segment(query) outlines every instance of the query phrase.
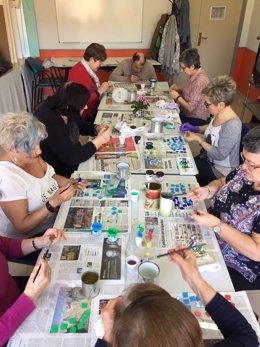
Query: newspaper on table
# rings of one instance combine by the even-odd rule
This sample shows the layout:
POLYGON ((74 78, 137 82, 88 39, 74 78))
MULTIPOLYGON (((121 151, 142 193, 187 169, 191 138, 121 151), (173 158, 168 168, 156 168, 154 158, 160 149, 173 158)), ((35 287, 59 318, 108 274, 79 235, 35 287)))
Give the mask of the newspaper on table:
POLYGON ((109 228, 117 228, 119 233, 128 233, 131 225, 131 211, 130 202, 127 200, 109 199, 111 200, 105 199, 101 200, 88 198, 88 197, 83 198, 74 198, 64 203, 61 207, 55 222, 54 226, 68 232, 77 232, 90 233, 92 230, 92 223, 98 222, 102 224, 102 232, 107 233, 109 228))
POLYGON ((82 273, 86 271, 93 271, 99 273, 99 281, 102 285, 109 284, 122 284, 125 280, 125 271, 124 267, 125 261, 125 239, 120 237, 116 241, 111 243, 107 237, 95 237, 85 234, 77 234, 67 233, 66 238, 68 239, 50 247, 47 258, 52 269, 52 281, 80 281, 82 273))

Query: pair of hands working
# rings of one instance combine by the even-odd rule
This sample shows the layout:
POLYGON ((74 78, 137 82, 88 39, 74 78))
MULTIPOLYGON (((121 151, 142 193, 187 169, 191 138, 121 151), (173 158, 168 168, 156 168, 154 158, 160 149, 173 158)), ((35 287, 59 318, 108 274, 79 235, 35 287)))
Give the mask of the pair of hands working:
MULTIPOLYGON (((205 306, 212 300, 216 293, 216 291, 203 279, 198 270, 196 263, 196 255, 190 250, 184 250, 186 251, 175 253, 170 253, 168 257, 169 260, 177 265, 181 272, 183 278, 189 285, 195 293, 199 296, 205 306)), ((112 341, 112 333, 115 316, 117 311, 121 311, 125 306, 124 299, 123 295, 116 298, 111 300, 110 300, 101 312, 101 314, 104 330, 104 335, 103 339, 110 344, 112 341)))
MULTIPOLYGON (((32 300, 35 305, 38 298, 45 288, 47 287, 51 280, 51 269, 46 259, 41 258, 38 264, 34 268, 30 276, 26 286, 24 290, 24 294, 32 300)), ((34 238, 35 245, 39 248, 49 247, 53 245, 62 240, 66 240, 64 233, 60 230, 56 228, 51 228, 46 231, 41 237, 34 238)), ((27 239, 22 241, 22 248, 27 246, 23 246, 23 243, 31 242, 31 239, 27 239)))

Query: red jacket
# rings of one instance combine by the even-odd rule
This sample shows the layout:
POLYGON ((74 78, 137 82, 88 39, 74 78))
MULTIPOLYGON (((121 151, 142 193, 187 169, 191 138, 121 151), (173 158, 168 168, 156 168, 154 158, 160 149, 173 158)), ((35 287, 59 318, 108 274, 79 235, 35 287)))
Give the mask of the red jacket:
POLYGON ((87 104, 88 108, 88 109, 84 111, 83 116, 90 117, 94 118, 96 116, 98 105, 99 107, 99 94, 97 90, 97 87, 94 80, 91 77, 83 65, 79 62, 70 69, 68 80, 71 81, 84 85, 89 91, 90 93, 90 98, 87 104))

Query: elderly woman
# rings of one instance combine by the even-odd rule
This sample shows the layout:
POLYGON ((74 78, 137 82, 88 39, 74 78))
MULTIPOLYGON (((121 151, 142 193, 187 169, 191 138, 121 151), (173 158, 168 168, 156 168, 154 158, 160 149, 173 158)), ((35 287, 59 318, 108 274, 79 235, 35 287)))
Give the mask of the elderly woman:
POLYGON ((190 196, 196 203, 208 198, 213 198, 209 212, 197 211, 193 213, 193 218, 202 226, 213 228, 217 236, 220 247, 234 285, 236 290, 260 289, 260 127, 258 126, 247 133, 243 139, 243 148, 242 157, 244 162, 239 168, 234 170, 226 177, 211 182, 208 186, 195 189, 190 193, 190 196))
MULTIPOLYGON (((131 288, 127 295, 109 301, 101 313, 104 329, 104 333, 103 340, 98 340, 95 346, 100 347, 110 346, 117 347, 140 347, 144 346, 149 347, 159 346, 164 347, 203 347, 202 333, 198 322, 194 315, 187 309, 183 303, 174 298, 162 288, 150 283, 145 284, 138 284, 131 288)), ((196 264, 196 255, 191 251, 187 251, 182 254, 174 253, 170 255, 170 260, 174 262, 179 268, 184 279, 204 304, 207 311, 218 326, 224 336, 224 340, 213 345, 216 346, 227 346, 232 347, 243 346, 258 347, 257 335, 250 325, 240 312, 226 300, 223 296, 218 293, 203 279, 198 270, 196 264)))
POLYGON ((205 125, 209 116, 209 111, 205 105, 202 93, 202 91, 206 86, 209 82, 208 76, 205 71, 201 69, 200 57, 197 49, 192 48, 186 50, 181 54, 179 62, 181 70, 190 77, 186 81, 182 90, 175 84, 170 87, 169 94, 174 100, 180 104, 180 116, 182 123, 187 122, 193 125, 205 125))
POLYGON ((100 96, 104 93, 110 90, 109 84, 106 82, 100 83, 98 76, 95 74, 100 67, 102 62, 106 60, 107 56, 105 48, 103 45, 96 43, 91 43, 86 49, 82 59, 70 70, 68 80, 79 83, 83 85, 89 90, 90 94, 90 98, 87 104, 88 108, 83 112, 83 116, 89 118, 86 118, 90 121, 94 121, 97 111, 98 105, 99 107, 100 96))
POLYGON ((2 193, 0 199, 0 232, 2 236, 21 238, 25 236, 32 236, 41 233, 53 224, 60 204, 70 199, 74 194, 74 187, 69 185, 71 181, 64 177, 56 175, 54 170, 51 166, 41 159, 41 154, 40 143, 47 135, 44 125, 27 113, 15 114, 9 113, 0 117, 0 145, 4 148, 4 153, 0 157, 0 190, 2 193))
POLYGON ((63 233, 57 229, 49 229, 43 236, 24 240, 5 238, 0 236, 0 265, 1 271, 0 294, 0 347, 12 336, 15 331, 30 314, 35 309, 38 298, 50 281, 51 270, 46 260, 41 259, 38 265, 36 265, 29 279, 28 278, 20 277, 13 278, 8 271, 8 260, 12 260, 31 253, 35 251, 35 245, 39 249, 49 246, 50 240, 54 244, 65 237, 63 233), (25 281, 25 279, 27 283, 24 289, 25 281), (37 276, 37 271, 39 271, 37 276))
POLYGON ((49 136, 41 142, 42 158, 52 166, 57 174, 68 177, 77 169, 80 163, 89 159, 96 151, 100 146, 110 140, 111 131, 109 127, 104 125, 95 125, 82 119, 81 115, 87 107, 87 103, 89 99, 89 92, 86 87, 80 84, 72 82, 68 82, 59 89, 56 94, 48 98, 35 112, 36 118, 45 125, 49 136), (80 135, 97 135, 93 140, 89 141, 83 145, 79 142, 80 135))
POLYGON ((236 84, 229 76, 221 76, 213 79, 202 91, 204 95, 205 103, 211 114, 214 116, 208 126, 193 126, 189 123, 185 123, 180 127, 180 131, 185 132, 184 139, 189 142, 196 141, 201 147, 201 151, 199 156, 195 157, 195 162, 199 172, 198 181, 201 185, 205 185, 217 178, 225 176, 235 168, 239 166, 239 156, 241 133, 242 124, 239 118, 232 109, 231 105, 234 100, 236 92, 236 84), (203 138, 196 133, 204 134, 203 138))

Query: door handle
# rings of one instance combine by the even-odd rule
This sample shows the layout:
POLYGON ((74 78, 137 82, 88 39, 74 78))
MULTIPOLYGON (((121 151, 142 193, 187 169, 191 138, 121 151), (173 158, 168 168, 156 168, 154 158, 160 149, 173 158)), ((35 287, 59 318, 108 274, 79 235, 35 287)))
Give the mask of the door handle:
POLYGON ((202 34, 202 32, 199 32, 198 39, 197 47, 198 46, 202 45, 201 44, 201 40, 207 40, 207 37, 203 37, 202 34))

